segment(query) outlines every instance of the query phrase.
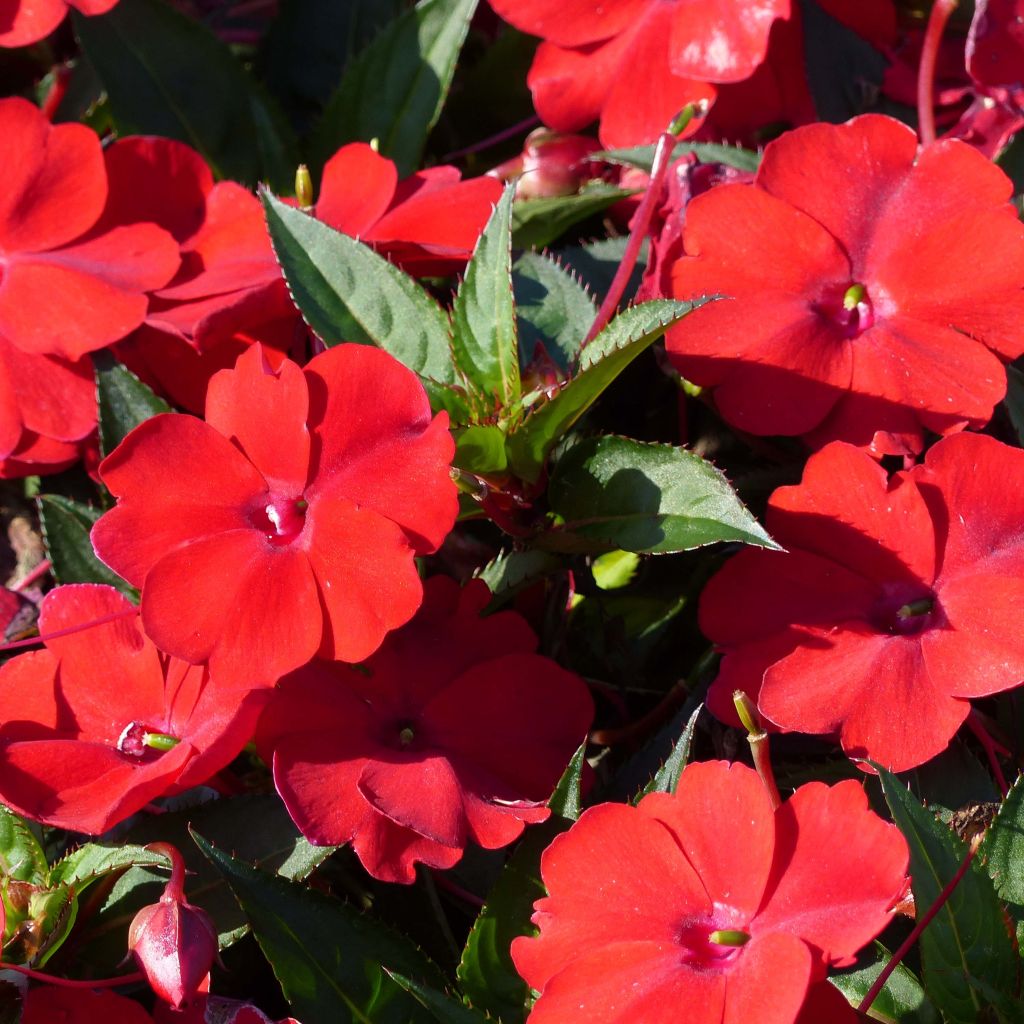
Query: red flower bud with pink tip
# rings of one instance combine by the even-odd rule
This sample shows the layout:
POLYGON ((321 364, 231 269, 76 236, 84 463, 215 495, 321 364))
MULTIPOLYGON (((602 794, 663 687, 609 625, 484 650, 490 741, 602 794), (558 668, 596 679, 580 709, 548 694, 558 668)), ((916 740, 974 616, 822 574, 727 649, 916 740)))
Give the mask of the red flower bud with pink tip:
POLYGON ((495 167, 488 174, 502 181, 516 180, 516 197, 522 199, 556 197, 575 193, 585 181, 602 175, 602 167, 588 158, 601 148, 597 140, 586 136, 561 134, 542 127, 530 133, 526 140, 521 154, 495 167))
POLYGON ((218 946, 216 929, 206 911, 187 902, 183 891, 184 865, 180 852, 170 844, 154 843, 147 848, 170 858, 172 866, 171 876, 158 903, 145 907, 137 913, 129 929, 128 946, 139 968, 159 998, 177 1008, 190 1001, 197 993, 217 954, 218 946))

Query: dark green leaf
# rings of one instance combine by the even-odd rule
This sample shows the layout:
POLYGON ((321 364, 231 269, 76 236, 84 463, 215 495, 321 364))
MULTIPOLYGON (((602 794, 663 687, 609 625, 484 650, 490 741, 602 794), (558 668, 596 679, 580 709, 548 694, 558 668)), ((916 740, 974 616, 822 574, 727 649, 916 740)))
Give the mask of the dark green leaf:
POLYGON ((1024 446, 1024 372, 1013 365, 1006 366, 1008 384, 1006 397, 1004 403, 1020 443, 1024 446))
POLYGON ((529 829, 513 855, 509 859, 470 932, 457 972, 462 991, 472 1005, 499 1019, 504 1024, 524 1024, 529 988, 516 970, 510 954, 511 943, 517 936, 532 934, 531 918, 535 901, 546 894, 540 875, 540 856, 554 838, 569 827, 571 822, 554 814, 549 821, 529 829))
POLYGON ((367 246, 265 193, 263 199, 271 238, 293 298, 307 322, 328 347, 347 341, 374 345, 386 351, 422 377, 432 400, 451 410, 448 401, 459 402, 458 393, 437 386, 455 384, 447 315, 435 301, 412 279, 367 246))
POLYGON ((4 805, 0 803, 0 878, 17 880, 35 885, 42 885, 46 883, 48 867, 45 855, 38 840, 24 820, 4 805))
POLYGON ((520 551, 515 550, 503 552, 475 574, 487 584, 493 595, 491 608, 505 603, 522 589, 560 570, 563 566, 562 560, 553 554, 535 549, 528 549, 520 551))
POLYGON ((169 405, 159 397, 133 373, 115 360, 108 352, 98 352, 93 355, 97 388, 100 449, 102 455, 110 454, 131 430, 150 417, 171 411, 169 405))
MULTIPOLYGON (((726 165, 742 171, 753 173, 757 170, 760 162, 760 154, 737 146, 715 143, 680 142, 676 146, 671 157, 673 161, 691 153, 695 155, 701 163, 710 164, 714 163, 726 165)), ((651 145, 621 149, 616 149, 595 153, 594 158, 629 167, 637 168, 649 173, 653 166, 654 155, 656 147, 651 145)))
POLYGON ((548 803, 554 814, 566 819, 574 821, 579 818, 582 808, 582 776, 585 760, 586 740, 583 741, 573 756, 555 789, 548 803))
MULTIPOLYGON (((920 981, 907 966, 900 963, 872 1003, 871 1018, 894 1024, 940 1024, 940 1018, 928 1000, 920 981)), ((849 970, 832 976, 830 980, 854 1006, 859 1005, 893 954, 877 942, 862 951, 855 966, 849 970)))
POLYGON ((701 303, 688 303, 669 300, 658 300, 627 309, 618 316, 583 350, 578 374, 551 399, 533 410, 523 425, 510 436, 508 446, 510 464, 518 476, 532 483, 538 479, 547 457, 558 441, 579 419, 622 372, 671 326, 679 322, 701 303))
POLYGON ((980 852, 998 894, 1004 900, 1024 908, 1024 775, 1015 782, 985 834, 983 845, 980 852))
POLYGON ((59 583, 99 583, 114 586, 132 599, 137 598, 137 593, 129 584, 100 561, 94 553, 89 534, 100 513, 92 508, 59 495, 42 495, 37 499, 42 533, 52 565, 54 578, 59 583))
POLYGON ((498 427, 490 425, 477 425, 453 430, 456 443, 456 452, 454 464, 457 468, 485 476, 504 472, 507 467, 507 458, 505 448, 506 433, 498 427))
POLYGON ((119 135, 157 135, 182 141, 197 149, 217 176, 254 185, 262 178, 284 188, 294 175, 295 163, 286 141, 273 137, 278 121, 271 112, 271 103, 230 50, 205 27, 159 0, 124 0, 102 17, 85 17, 74 11, 75 29, 85 53, 105 86, 119 135))
POLYGON ((578 194, 560 197, 521 200, 515 204, 512 218, 513 246, 524 249, 542 248, 552 242, 574 225, 602 212, 617 201, 634 194, 634 190, 621 189, 605 183, 596 183, 587 186, 578 194))
MULTIPOLYGON (((1011 995, 1016 987, 1017 959, 994 887, 976 859, 920 938, 924 987, 933 1004, 951 1024, 974 1024, 987 1000, 972 982, 972 978, 983 978, 997 993, 1011 995)), ((910 871, 916 907, 920 915, 933 905, 967 856, 967 846, 913 797, 899 779, 879 767, 878 772, 891 814, 910 847, 910 871)))
POLYGON ((510 224, 514 185, 506 187, 479 239, 456 294, 452 311, 453 349, 457 368, 473 390, 484 397, 485 409, 508 409, 520 398, 520 383, 515 310, 512 290, 510 224))
POLYGON ((437 968, 408 940, 346 904, 298 884, 265 873, 209 844, 199 833, 194 835, 196 844, 222 874, 249 921, 256 938, 296 1015, 306 1024, 342 1024, 346 1022, 394 1024, 433 1020, 432 1015, 385 973, 386 968, 435 987, 444 983, 437 968))
MULTIPOLYGON (((620 236, 615 238, 600 239, 578 246, 571 246, 558 252, 559 261, 577 275, 592 294, 601 300, 606 295, 623 259, 629 236, 620 236)), ((646 265, 649 246, 645 240, 635 267, 626 286, 623 296, 624 304, 632 301, 640 285, 646 265)))
POLYGON ((655 774, 640 795, 645 795, 652 792, 667 793, 674 793, 683 770, 689 762, 691 745, 697 721, 703 709, 702 703, 691 714, 665 762, 655 774))
POLYGON ((385 972, 403 989, 415 997, 420 1004, 429 1010, 434 1020, 442 1024, 484 1024, 492 1018, 466 1005, 454 997, 425 986, 393 971, 385 972))
POLYGON ((538 344, 542 345, 547 354, 566 376, 579 354, 581 345, 597 314, 597 305, 585 287, 573 273, 562 266, 554 257, 531 251, 521 256, 513 266, 512 277, 518 323, 520 360, 524 366, 532 361, 538 344))
POLYGON ((668 445, 643 443, 615 436, 600 436, 579 442, 558 459, 548 490, 551 509, 565 522, 543 536, 542 543, 556 550, 598 550, 616 547, 630 551, 660 553, 683 551, 721 541, 738 541, 762 547, 778 547, 742 503, 722 473, 693 452, 668 445))
POLYGON ((314 147, 321 165, 345 142, 378 140, 379 151, 397 164, 400 176, 406 177, 419 167, 425 142, 443 107, 477 0, 421 0, 415 8, 397 16, 361 54, 351 61, 316 130, 314 147))

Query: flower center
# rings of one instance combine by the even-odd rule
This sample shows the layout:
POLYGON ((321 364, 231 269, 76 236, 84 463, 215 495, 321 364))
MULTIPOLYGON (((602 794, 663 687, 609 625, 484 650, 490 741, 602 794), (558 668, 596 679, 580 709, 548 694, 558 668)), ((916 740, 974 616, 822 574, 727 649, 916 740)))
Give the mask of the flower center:
POLYGON ((858 282, 850 283, 842 292, 838 289, 830 289, 815 306, 818 313, 833 323, 845 338, 855 338, 872 327, 875 321, 874 309, 865 285, 858 282))
POLYGON ((875 628, 881 632, 899 635, 911 635, 916 634, 933 625, 937 602, 935 594, 923 588, 903 584, 886 586, 876 600, 870 615, 870 619, 875 628))
POLYGON ((173 748, 181 741, 177 738, 157 731, 144 723, 133 721, 127 725, 120 735, 116 745, 119 752, 137 760, 154 761, 162 753, 173 748))
POLYGON ((269 494, 265 500, 250 512, 249 519, 252 525, 263 533, 267 540, 275 546, 281 546, 291 543, 303 529, 308 503, 305 499, 269 494))
POLYGON ((742 948, 752 937, 746 930, 729 926, 738 923, 734 921, 723 922, 723 918, 737 916, 730 912, 725 914, 717 914, 712 918, 689 919, 681 926, 678 941, 682 949, 682 962, 690 966, 702 969, 724 968, 739 958, 742 948))

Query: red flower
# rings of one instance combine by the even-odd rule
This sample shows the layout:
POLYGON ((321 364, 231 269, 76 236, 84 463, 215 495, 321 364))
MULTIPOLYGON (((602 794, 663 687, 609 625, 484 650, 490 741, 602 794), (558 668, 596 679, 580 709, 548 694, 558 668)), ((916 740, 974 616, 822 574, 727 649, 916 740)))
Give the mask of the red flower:
POLYGON ((168 282, 179 265, 178 249, 172 238, 154 224, 118 222, 103 214, 108 201, 107 171, 99 140, 89 128, 74 124, 51 125, 35 106, 19 98, 0 99, 0 133, 6 148, 0 179, 0 336, 25 353, 55 355, 73 360, 122 338, 141 323, 147 311, 147 292, 168 282))
POLYGON ((361 661, 378 647, 385 633, 408 620, 420 604, 422 589, 413 556, 435 550, 453 525, 458 499, 448 466, 454 451, 445 413, 433 418, 418 378, 387 354, 366 346, 342 345, 313 358, 304 371, 287 359, 275 373, 266 364, 260 344, 240 356, 235 369, 218 372, 209 385, 206 423, 187 415, 167 414, 144 421, 100 466, 101 479, 120 500, 95 526, 91 535, 98 556, 142 591, 142 618, 147 632, 162 648, 193 663, 209 660, 212 676, 248 685, 267 684, 319 654, 349 661, 361 661))
POLYGON ((44 635, 120 614, 114 621, 47 641, 45 650, 18 656, 0 668, 0 689, 5 715, 0 724, 0 799, 21 814, 63 829, 100 834, 163 794, 199 785, 230 762, 248 740, 267 694, 209 685, 206 669, 163 656, 140 629, 131 604, 110 587, 72 584, 50 592, 42 603, 39 624, 44 635))
POLYGON ((419 171, 399 182, 396 166, 364 143, 354 143, 341 148, 324 166, 322 186, 314 212, 319 220, 370 245, 408 273, 423 276, 442 276, 461 270, 469 258, 496 202, 501 196, 502 187, 495 179, 486 176, 463 181, 457 168, 445 165, 419 171))
POLYGON ((119 1024, 153 1024, 153 1019, 138 1003, 108 991, 92 991, 80 988, 73 989, 51 986, 32 988, 24 998, 20 1024, 110 1024, 115 1021, 119 1024))
POLYGON ((1024 353, 1024 230, 1009 202, 1013 185, 999 169, 960 141, 942 141, 918 152, 915 134, 898 120, 868 114, 840 126, 817 124, 798 129, 769 144, 753 185, 723 186, 695 199, 688 207, 683 256, 674 272, 674 291, 682 299, 715 292, 731 298, 704 306, 669 334, 668 349, 678 370, 691 381, 713 388, 719 411, 731 423, 754 434, 805 435, 813 445, 837 438, 892 453, 920 450, 924 429, 942 433, 987 422, 1006 389, 1002 362, 1024 353))
POLYGON ((524 620, 513 611, 479 618, 490 594, 478 580, 462 590, 448 578, 432 577, 426 585, 423 608, 412 622, 389 638, 362 671, 318 661, 283 679, 257 730, 257 746, 273 768, 275 783, 300 831, 315 844, 351 843, 367 871, 384 881, 413 883, 416 861, 445 869, 458 862, 469 839, 492 850, 513 842, 527 823, 545 820, 549 812, 544 804, 588 729, 594 710, 582 680, 533 652, 538 641, 524 620))
POLYGON ((511 954, 520 973, 541 995, 531 1014, 529 1024, 561 1024, 569 1019, 608 1024, 629 1020, 651 1024, 677 1024, 682 1006, 691 1024, 794 1024, 809 993, 815 998, 829 964, 844 965, 888 924, 891 906, 905 889, 908 850, 900 833, 869 810, 863 789, 851 780, 830 788, 816 782, 803 786, 775 812, 756 773, 741 764, 693 763, 683 771, 676 793, 647 795, 636 807, 607 803, 587 810, 569 831, 555 839, 541 859, 541 873, 549 895, 537 902, 534 917, 540 936, 514 940, 511 954))
POLYGON ((87 16, 104 14, 116 5, 117 0, 0 0, 0 46, 9 48, 25 46, 38 42, 55 30, 65 18, 70 7, 87 16))
POLYGON ((708 583, 699 609, 702 629, 726 654, 708 701, 715 714, 730 721, 731 692, 738 687, 757 697, 761 713, 783 730, 839 735, 846 753, 874 760, 897 772, 915 767, 942 751, 970 712, 970 699, 1017 687, 1024 678, 1024 534, 1024 452, 979 435, 961 434, 936 443, 922 465, 888 480, 869 456, 845 444, 832 444, 810 459, 801 485, 777 489, 769 505, 767 528, 787 552, 742 552, 708 583))
POLYGON ((527 79, 538 112, 544 122, 558 131, 575 131, 600 117, 600 139, 608 147, 654 140, 686 103, 714 100, 716 90, 709 83, 737 82, 750 76, 765 57, 772 23, 790 16, 790 0, 622 0, 597 6, 590 0, 491 0, 492 7, 515 27, 543 38, 527 79))

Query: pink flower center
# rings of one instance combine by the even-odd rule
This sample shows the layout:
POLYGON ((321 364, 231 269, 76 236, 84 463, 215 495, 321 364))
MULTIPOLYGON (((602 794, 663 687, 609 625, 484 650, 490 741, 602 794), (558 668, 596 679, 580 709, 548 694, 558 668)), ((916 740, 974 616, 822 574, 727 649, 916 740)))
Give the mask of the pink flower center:
POLYGON ((303 529, 308 503, 302 498, 288 497, 272 493, 249 513, 249 520, 253 527, 262 532, 268 541, 275 546, 282 546, 291 543, 303 529))
POLYGON ((815 310, 838 328, 843 337, 850 339, 855 338, 872 327, 875 321, 873 305, 864 284, 854 282, 842 289, 830 288, 814 306, 815 310))
POLYGON ((678 941, 682 949, 682 963, 703 970, 725 968, 739 958, 743 947, 750 938, 749 932, 739 927, 734 919, 739 916, 728 910, 708 918, 690 918, 681 925, 678 941))
POLYGON ((147 763, 154 761, 164 752, 171 749, 179 743, 179 739, 160 732, 142 722, 131 721, 121 733, 116 744, 118 751, 134 760, 143 761, 147 763))
POLYGON ((880 632, 901 635, 912 635, 920 632, 934 624, 937 602, 935 594, 927 589, 906 584, 894 584, 885 587, 875 602, 870 614, 870 622, 880 632))

